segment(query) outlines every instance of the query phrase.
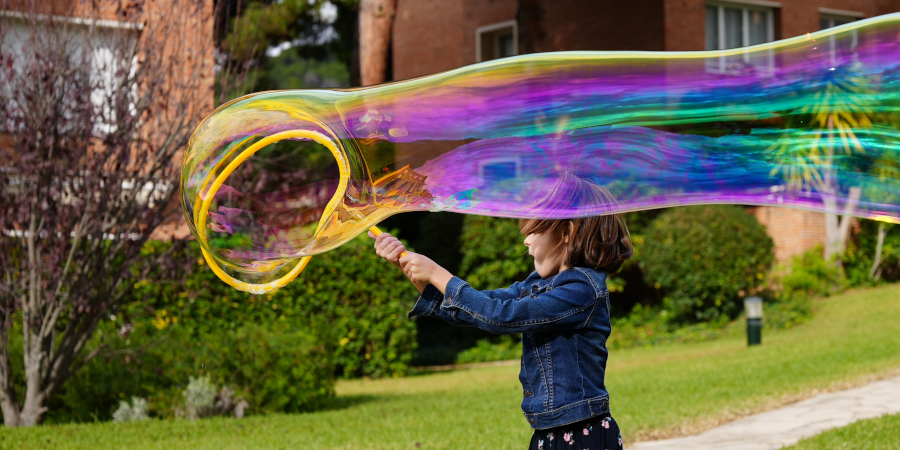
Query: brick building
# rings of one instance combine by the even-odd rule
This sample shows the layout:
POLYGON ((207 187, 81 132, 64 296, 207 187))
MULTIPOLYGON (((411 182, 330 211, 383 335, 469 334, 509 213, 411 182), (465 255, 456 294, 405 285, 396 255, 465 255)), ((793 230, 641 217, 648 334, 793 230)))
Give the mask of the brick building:
MULTIPOLYGON (((788 38, 866 18, 900 11, 900 0, 638 0, 626 2, 615 0, 397 0, 392 41, 393 78, 400 80, 448 70, 482 61, 536 51, 613 50, 658 51, 696 51, 734 48, 788 38), (519 21, 529 21, 526 28, 519 21)), ((775 242, 777 260, 784 260, 825 242, 824 214, 794 209, 752 206, 751 211, 766 228, 775 242)))
MULTIPOLYGON (((141 48, 159 52, 170 60, 164 80, 172 99, 167 111, 157 110, 154 118, 141 128, 146 136, 157 131, 162 121, 173 120, 184 104, 178 100, 188 99, 188 116, 203 118, 214 109, 214 42, 213 37, 214 1, 180 3, 176 0, 157 0, 144 3, 100 2, 95 4, 68 0, 12 0, 0 7, 0 18, 7 27, 4 44, 15 48, 28 40, 32 33, 41 33, 47 22, 53 24, 70 38, 76 56, 84 49, 90 49, 91 53, 86 59, 90 60, 96 77, 106 80, 112 87, 121 76, 112 61, 110 46, 121 45, 122 41, 128 40, 141 48), (140 9, 137 22, 127 18, 128 14, 140 9), (91 45, 82 44, 78 37, 89 40, 91 45), (169 35, 154 34, 165 29, 169 35)), ((180 212, 180 205, 176 196, 166 209, 164 222, 150 233, 152 239, 188 236, 190 232, 180 212)), ((13 136, 0 133, 0 166, 5 164, 4 158, 16 158, 13 149, 15 142, 13 136)), ((104 132, 103 126, 97 126, 97 136, 104 132)), ((95 107, 104 107, 99 103, 95 103, 95 107)))

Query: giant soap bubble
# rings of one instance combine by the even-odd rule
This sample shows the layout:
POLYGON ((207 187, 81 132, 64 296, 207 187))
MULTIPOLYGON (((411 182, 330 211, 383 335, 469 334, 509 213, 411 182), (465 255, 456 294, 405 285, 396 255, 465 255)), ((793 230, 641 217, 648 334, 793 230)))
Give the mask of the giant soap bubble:
POLYGON ((521 218, 564 218, 694 204, 778 205, 900 223, 900 15, 896 13, 770 44, 715 52, 569 52, 534 54, 487 62, 421 78, 360 89, 263 92, 245 96, 220 107, 200 124, 184 157, 181 182, 184 212, 212 270, 234 287, 257 293, 282 286, 301 271, 309 256, 336 248, 394 213, 426 210, 521 218), (607 187, 619 204, 547 206, 534 199, 569 173, 607 187))

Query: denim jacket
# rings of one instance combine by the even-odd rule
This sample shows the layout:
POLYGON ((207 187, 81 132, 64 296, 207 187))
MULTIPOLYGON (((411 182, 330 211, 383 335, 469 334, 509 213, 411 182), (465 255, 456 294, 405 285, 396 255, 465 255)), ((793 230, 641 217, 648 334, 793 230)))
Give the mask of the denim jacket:
POLYGON ((506 334, 522 333, 523 353, 519 378, 523 388, 522 409, 532 428, 543 429, 569 424, 600 415, 609 414, 609 396, 604 383, 608 352, 605 344, 611 331, 606 273, 576 266, 544 280, 535 272, 521 282, 517 282, 505 289, 478 291, 456 276, 450 280, 443 294, 431 285, 426 286, 408 317, 427 316, 438 318, 455 325, 474 326, 493 333, 506 334))

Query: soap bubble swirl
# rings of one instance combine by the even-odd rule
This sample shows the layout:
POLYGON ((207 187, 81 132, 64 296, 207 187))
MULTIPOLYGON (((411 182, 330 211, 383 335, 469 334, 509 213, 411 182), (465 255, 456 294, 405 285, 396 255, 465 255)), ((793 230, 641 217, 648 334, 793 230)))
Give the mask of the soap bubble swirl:
POLYGON ((421 78, 360 89, 265 92, 242 97, 220 107, 199 126, 184 157, 181 185, 184 214, 216 274, 237 288, 259 293, 281 286, 301 271, 309 256, 335 248, 395 213, 426 210, 521 218, 566 218, 694 204, 778 205, 900 223, 900 15, 896 13, 778 42, 731 50, 707 52, 564 52, 527 55, 487 62, 421 78), (535 200, 565 175, 574 175, 608 188, 618 203, 566 205, 535 200))

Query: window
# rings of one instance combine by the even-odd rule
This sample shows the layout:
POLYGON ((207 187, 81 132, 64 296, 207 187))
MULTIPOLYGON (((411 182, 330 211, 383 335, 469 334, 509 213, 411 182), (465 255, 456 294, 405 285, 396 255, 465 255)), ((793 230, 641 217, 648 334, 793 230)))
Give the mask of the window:
POLYGON ((516 20, 512 20, 483 27, 479 27, 476 31, 476 51, 477 62, 487 61, 516 55, 518 53, 517 30, 516 20))
MULTIPOLYGON (((839 57, 852 55, 855 51, 858 44, 858 34, 855 29, 849 33, 838 36, 829 36, 829 47, 832 64, 837 63, 839 57)), ((851 23, 864 17, 864 14, 847 11, 832 10, 824 8, 820 8, 820 30, 824 30, 830 28, 851 23)))
MULTIPOLYGON (((114 102, 121 98, 120 85, 124 76, 133 77, 137 67, 137 57, 133 56, 140 34, 141 26, 129 23, 85 18, 54 16, 49 18, 41 15, 36 16, 41 20, 48 19, 51 24, 68 23, 60 28, 59 34, 52 37, 39 38, 44 32, 46 23, 30 24, 26 15, 18 12, 0 11, 0 15, 11 18, 7 32, 1 43, 12 50, 9 54, 13 55, 10 71, 21 74, 24 66, 34 59, 34 52, 54 39, 61 39, 65 46, 71 60, 71 68, 89 67, 89 81, 82 80, 91 90, 90 99, 98 116, 94 124, 94 135, 101 136, 114 132, 116 125, 114 102), (34 36, 35 30, 42 34, 34 36)), ((131 83, 131 94, 125 98, 132 101, 138 97, 135 83, 131 83)), ((0 86, 0 98, 10 98, 8 87, 0 86)), ((134 103, 128 104, 134 113, 134 103)), ((68 76, 71 81, 76 74, 68 76)), ((73 109, 81 106, 73 104, 73 109)))
POLYGON ((834 16, 830 15, 826 15, 822 14, 820 18, 820 31, 825 29, 842 25, 858 20, 855 18, 834 16))
POLYGON ((497 158, 483 162, 479 165, 481 180, 487 185, 493 185, 500 182, 518 177, 520 162, 519 158, 497 158))
MULTIPOLYGON (((705 22, 706 34, 706 50, 722 50, 750 46, 774 41, 774 14, 772 8, 752 5, 744 5, 724 3, 713 3, 707 5, 705 22)), ((770 51, 745 52, 741 54, 712 58, 707 61, 707 69, 711 71, 725 73, 743 70, 748 66, 770 73, 774 67, 774 54, 770 51)))

